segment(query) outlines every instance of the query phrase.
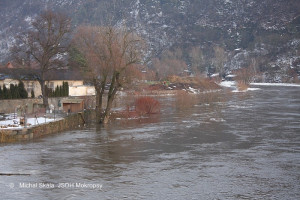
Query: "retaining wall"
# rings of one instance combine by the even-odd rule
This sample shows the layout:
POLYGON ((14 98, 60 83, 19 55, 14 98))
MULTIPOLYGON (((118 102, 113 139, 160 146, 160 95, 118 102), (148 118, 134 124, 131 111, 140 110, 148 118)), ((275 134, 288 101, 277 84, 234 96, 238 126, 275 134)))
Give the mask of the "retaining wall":
MULTIPOLYGON (((0 100, 0 113, 13 113, 15 112, 17 107, 27 105, 27 114, 31 114, 37 111, 42 104, 42 99, 36 98, 32 99, 16 99, 0 100)), ((79 97, 63 97, 49 98, 48 101, 49 105, 54 105, 56 111, 57 110, 62 110, 62 107, 58 107, 58 101, 63 102, 64 100, 75 99, 83 99, 85 104, 85 108, 95 108, 95 96, 83 96, 79 97)))
POLYGON ((74 129, 84 125, 86 121, 90 121, 95 118, 95 111, 93 110, 89 110, 82 113, 79 113, 73 114, 63 119, 45 124, 40 125, 28 128, 12 130, 3 130, 5 129, 0 130, 0 143, 8 143, 22 141, 26 141, 41 137, 47 135, 57 133, 68 130, 74 129))

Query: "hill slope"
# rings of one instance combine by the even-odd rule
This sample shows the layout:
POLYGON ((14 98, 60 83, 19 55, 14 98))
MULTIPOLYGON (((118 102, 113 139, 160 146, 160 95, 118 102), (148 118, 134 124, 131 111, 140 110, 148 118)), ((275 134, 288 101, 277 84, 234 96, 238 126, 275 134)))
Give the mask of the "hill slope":
MULTIPOLYGON (((219 46, 226 52, 227 58, 224 63, 226 71, 249 65, 249 63, 253 58, 257 59, 258 67, 263 71, 268 71, 273 79, 279 73, 281 77, 291 69, 296 73, 300 73, 300 4, 298 0, 181 0, 41 0, 37 1, 29 0, 1 0, 0 5, 0 62, 8 59, 8 50, 14 40, 14 36, 18 33, 29 27, 31 20, 41 11, 45 9, 59 10, 69 14, 72 18, 74 25, 86 23, 91 24, 104 24, 108 22, 115 24, 124 23, 141 33, 148 41, 151 47, 149 55, 159 56, 164 50, 179 48, 186 52, 193 47, 200 47, 204 53, 207 67, 215 68, 214 63, 215 54, 214 47, 219 46)), ((189 65, 190 60, 187 53, 184 58, 189 65)))

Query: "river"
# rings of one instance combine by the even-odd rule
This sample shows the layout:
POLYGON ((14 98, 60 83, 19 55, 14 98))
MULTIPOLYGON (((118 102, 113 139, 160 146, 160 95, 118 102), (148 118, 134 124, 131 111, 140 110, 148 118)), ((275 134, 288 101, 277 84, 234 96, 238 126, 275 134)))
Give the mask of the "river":
POLYGON ((300 87, 288 87, 254 86, 261 89, 242 93, 235 93, 225 92, 220 94, 190 97, 186 95, 179 97, 159 97, 161 104, 161 113, 137 120, 132 119, 124 120, 118 120, 105 127, 90 124, 83 128, 49 136, 27 143, 0 145, 0 173, 12 173, 20 175, 0 176, 0 199, 146 199, 249 199, 300 199, 300 87))

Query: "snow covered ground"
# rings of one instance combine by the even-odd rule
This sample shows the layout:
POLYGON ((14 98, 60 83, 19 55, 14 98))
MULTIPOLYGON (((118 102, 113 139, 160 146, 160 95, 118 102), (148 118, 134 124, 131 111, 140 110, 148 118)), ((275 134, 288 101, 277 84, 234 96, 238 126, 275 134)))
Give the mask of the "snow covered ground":
MULTIPOLYGON (((20 117, 15 118, 17 119, 9 119, 1 121, 0 122, 0 129, 21 129, 25 127, 22 125, 20 125, 20 117)), ((28 118, 27 121, 27 127, 31 127, 37 125, 48 123, 54 121, 54 119, 52 118, 39 117, 37 118, 28 118)), ((63 118, 56 118, 55 121, 61 120, 63 118)))

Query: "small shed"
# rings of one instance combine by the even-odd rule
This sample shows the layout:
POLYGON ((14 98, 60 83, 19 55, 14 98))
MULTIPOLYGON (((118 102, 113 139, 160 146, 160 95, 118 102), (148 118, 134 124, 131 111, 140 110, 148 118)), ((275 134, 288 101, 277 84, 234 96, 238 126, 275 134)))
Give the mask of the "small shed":
POLYGON ((65 99, 67 100, 63 100, 62 104, 63 106, 63 110, 66 112, 70 113, 79 112, 83 110, 84 108, 84 100, 82 99, 65 99))

